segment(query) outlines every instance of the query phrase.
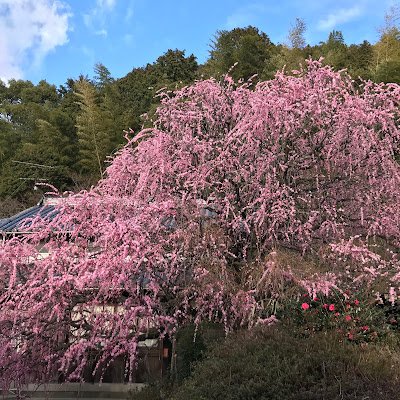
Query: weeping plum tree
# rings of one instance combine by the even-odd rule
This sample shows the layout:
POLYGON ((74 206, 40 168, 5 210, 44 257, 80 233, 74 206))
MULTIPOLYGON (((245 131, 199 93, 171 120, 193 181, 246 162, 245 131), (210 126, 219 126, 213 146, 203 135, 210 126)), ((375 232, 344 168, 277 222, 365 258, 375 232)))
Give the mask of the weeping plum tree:
MULTIPOLYGON (((0 245, 0 378, 4 386, 7 382, 42 381, 61 373, 68 379, 80 379, 90 356, 95 351, 101 355, 97 364, 98 370, 121 354, 126 356, 126 374, 131 375, 135 368, 138 337, 150 328, 173 335, 178 327, 188 322, 198 323, 204 319, 222 322, 227 330, 269 322, 257 297, 263 289, 261 283, 271 268, 265 257, 278 246, 309 252, 328 246, 343 258, 353 256, 364 266, 368 261, 375 262, 375 275, 385 267, 397 270, 398 261, 394 252, 389 264, 367 246, 371 238, 378 237, 398 249, 400 236, 400 168, 396 161, 400 139, 398 121, 400 89, 397 85, 377 85, 371 82, 355 87, 350 77, 323 66, 317 61, 309 61, 306 69, 291 76, 279 72, 273 80, 260 83, 252 90, 245 86, 236 86, 228 76, 221 83, 214 80, 201 81, 163 97, 154 127, 140 132, 115 156, 103 180, 90 191, 71 196, 61 205, 58 217, 50 223, 35 221, 31 224, 32 234, 25 238, 13 238, 0 245), (264 265, 264 276, 258 281, 251 276, 251 264, 264 265), (36 249, 45 241, 49 257, 40 257, 36 249)), ((330 283, 320 276, 320 288, 328 288, 330 283)))

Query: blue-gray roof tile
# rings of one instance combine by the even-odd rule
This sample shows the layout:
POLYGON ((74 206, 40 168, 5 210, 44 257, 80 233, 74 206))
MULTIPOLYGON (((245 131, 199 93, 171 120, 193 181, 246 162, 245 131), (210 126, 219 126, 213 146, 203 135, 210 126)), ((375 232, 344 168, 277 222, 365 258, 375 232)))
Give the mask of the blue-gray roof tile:
POLYGON ((23 211, 11 217, 0 220, 0 232, 5 233, 11 233, 26 232, 27 228, 29 228, 30 223, 29 221, 39 216, 49 222, 58 214, 58 210, 56 210, 54 205, 49 205, 39 204, 23 211))

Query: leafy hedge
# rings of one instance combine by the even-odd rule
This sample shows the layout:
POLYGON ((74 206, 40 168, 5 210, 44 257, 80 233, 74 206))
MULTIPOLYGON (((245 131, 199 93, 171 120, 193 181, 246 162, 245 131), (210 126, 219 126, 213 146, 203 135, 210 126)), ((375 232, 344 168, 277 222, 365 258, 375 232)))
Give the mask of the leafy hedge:
POLYGON ((233 334, 222 344, 215 346, 208 354, 204 361, 198 363, 191 377, 185 380, 168 398, 175 400, 227 399, 232 400, 252 399, 279 400, 327 400, 340 399, 363 400, 367 399, 386 400, 398 398, 400 391, 399 371, 400 363, 399 356, 392 350, 365 343, 362 347, 343 341, 333 333, 318 333, 308 338, 293 334, 287 328, 278 326, 233 334))

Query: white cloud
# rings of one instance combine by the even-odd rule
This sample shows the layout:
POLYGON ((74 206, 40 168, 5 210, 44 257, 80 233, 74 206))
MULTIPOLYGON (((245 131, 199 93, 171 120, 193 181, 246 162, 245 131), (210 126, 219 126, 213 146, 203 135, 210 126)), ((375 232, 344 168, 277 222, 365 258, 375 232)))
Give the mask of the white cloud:
POLYGON ((116 4, 116 0, 97 0, 95 6, 90 10, 88 14, 83 15, 84 24, 96 34, 98 34, 105 36, 107 35, 106 24, 106 19, 108 15, 114 8, 116 4))
POLYGON ((17 79, 23 77, 25 67, 28 63, 32 66, 39 67, 46 55, 57 47, 62 45, 68 42, 69 18, 71 15, 65 5, 59 1, 55 0, 0 0, 0 79, 6 81, 13 78, 17 79))
POLYGON ((317 25, 319 30, 325 31, 330 30, 334 28, 338 25, 348 22, 360 16, 363 10, 360 6, 354 6, 350 8, 343 8, 338 10, 334 13, 330 13, 326 18, 320 20, 317 25))
POLYGON ((117 0, 97 0, 97 6, 102 9, 113 9, 115 7, 116 1, 117 0))
POLYGON ((134 15, 134 11, 133 4, 131 3, 126 10, 125 21, 125 22, 129 22, 133 16, 134 15))
POLYGON ((104 29, 101 29, 95 32, 96 35, 100 36, 107 37, 108 33, 106 29, 102 28, 104 29))

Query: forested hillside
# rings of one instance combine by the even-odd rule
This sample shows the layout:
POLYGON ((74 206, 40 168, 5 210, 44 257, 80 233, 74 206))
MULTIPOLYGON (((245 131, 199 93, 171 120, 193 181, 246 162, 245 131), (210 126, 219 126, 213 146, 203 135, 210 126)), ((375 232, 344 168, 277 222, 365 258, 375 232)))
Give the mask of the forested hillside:
POLYGON ((201 78, 214 77, 218 79, 229 70, 230 75, 237 81, 252 78, 254 82, 272 78, 276 71, 285 67, 287 71, 298 70, 305 59, 311 57, 315 59, 324 58, 324 63, 331 65, 337 70, 347 69, 355 80, 364 79, 386 83, 393 82, 400 83, 400 33, 393 16, 388 15, 376 43, 367 42, 347 44, 342 31, 332 31, 324 42, 312 46, 307 44, 305 38, 306 24, 298 18, 290 30, 286 44, 273 43, 267 34, 252 26, 217 32, 210 45, 209 59, 202 65, 198 64, 196 56, 177 49, 169 50, 152 63, 140 68, 135 68, 124 77, 115 79, 105 65, 99 63, 94 66, 94 77, 83 76, 67 79, 66 83, 58 87, 43 80, 36 85, 29 81, 12 80, 7 83, 0 82, 0 218, 8 215, 35 202, 41 195, 41 189, 34 190, 35 184, 42 182, 52 184, 61 191, 87 188, 96 183, 106 169, 108 157, 126 142, 124 131, 132 135, 151 122, 159 101, 157 92, 179 88, 201 78))

